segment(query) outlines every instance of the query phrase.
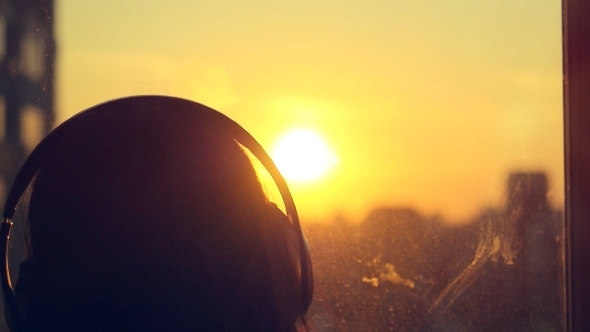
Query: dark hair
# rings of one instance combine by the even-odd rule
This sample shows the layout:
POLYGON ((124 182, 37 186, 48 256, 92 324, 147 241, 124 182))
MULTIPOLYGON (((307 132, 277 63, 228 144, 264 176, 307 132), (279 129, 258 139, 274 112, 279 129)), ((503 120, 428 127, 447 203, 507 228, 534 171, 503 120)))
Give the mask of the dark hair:
POLYGON ((297 273, 288 261, 283 266, 272 259, 273 250, 290 250, 272 247, 272 242, 285 241, 291 234, 278 232, 273 207, 265 196, 249 158, 238 143, 190 114, 142 104, 105 108, 99 115, 92 113, 66 136, 76 138, 59 143, 62 148, 49 154, 33 182, 29 210, 30 234, 33 265, 26 261, 22 269, 34 269, 30 278, 19 278, 15 292, 27 290, 20 309, 30 330, 120 331, 293 331, 298 309, 286 303, 300 296, 298 287, 282 287, 298 283, 293 278, 297 273))

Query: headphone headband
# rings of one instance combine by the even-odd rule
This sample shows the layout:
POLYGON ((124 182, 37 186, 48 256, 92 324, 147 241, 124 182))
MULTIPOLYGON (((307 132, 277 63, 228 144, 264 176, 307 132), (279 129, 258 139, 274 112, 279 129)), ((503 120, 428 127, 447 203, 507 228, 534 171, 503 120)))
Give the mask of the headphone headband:
MULTIPOLYGON (((271 175, 276 184, 284 202, 287 216, 294 228, 298 238, 300 253, 301 292, 300 304, 303 315, 311 303, 313 291, 312 287, 313 279, 307 242, 302 232, 296 208, 292 197, 285 180, 270 157, 256 140, 240 125, 223 114, 213 109, 198 103, 181 98, 162 96, 138 96, 118 99, 101 104, 79 113, 60 125, 38 144, 25 161, 16 176, 7 197, 3 213, 4 221, 1 226, 0 233, 0 253, 4 262, 0 276, 6 304, 9 310, 16 311, 16 305, 8 267, 7 247, 10 229, 18 202, 56 144, 69 137, 71 128, 75 128, 77 124, 87 117, 99 115, 102 108, 106 105, 118 104, 122 108, 138 103, 153 105, 162 105, 169 109, 187 109, 208 125, 229 136, 246 148, 257 158, 271 175)), ((17 316, 13 322, 17 326, 22 324, 17 316)))

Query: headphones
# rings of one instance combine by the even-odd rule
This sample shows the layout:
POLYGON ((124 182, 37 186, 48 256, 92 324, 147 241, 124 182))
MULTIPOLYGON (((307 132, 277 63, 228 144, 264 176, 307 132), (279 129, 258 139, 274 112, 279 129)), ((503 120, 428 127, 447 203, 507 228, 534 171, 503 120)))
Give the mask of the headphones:
POLYGON ((298 247, 298 257, 293 257, 300 265, 298 280, 300 281, 300 295, 295 306, 299 308, 299 315, 305 314, 311 303, 313 294, 313 275, 308 243, 302 231, 294 202, 286 183, 273 161, 258 142, 241 126, 223 114, 211 108, 195 102, 180 98, 164 96, 136 96, 118 99, 104 103, 77 114, 54 129, 46 138, 42 140, 27 158, 17 174, 6 199, 3 216, 3 221, 0 227, 0 254, 3 261, 0 277, 5 306, 5 315, 11 331, 24 331, 24 323, 17 305, 17 300, 12 286, 8 264, 8 243, 12 222, 18 203, 40 169, 47 163, 48 155, 60 147, 60 142, 77 139, 72 133, 72 129, 87 121, 87 117, 100 117, 105 108, 119 107, 123 109, 129 105, 137 104, 142 105, 161 105, 171 112, 178 110, 188 110, 202 122, 215 129, 217 133, 231 138, 251 152, 262 164, 272 177, 276 184, 284 202, 286 215, 272 204, 275 210, 280 214, 283 219, 287 219, 297 237, 298 247))

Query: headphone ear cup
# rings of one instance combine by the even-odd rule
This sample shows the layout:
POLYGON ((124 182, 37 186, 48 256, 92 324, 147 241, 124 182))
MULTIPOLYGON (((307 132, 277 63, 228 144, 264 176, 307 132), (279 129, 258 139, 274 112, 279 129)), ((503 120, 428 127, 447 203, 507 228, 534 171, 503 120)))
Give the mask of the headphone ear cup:
POLYGON ((35 275, 35 264, 34 259, 31 257, 23 261, 19 266, 19 275, 15 287, 15 296, 18 313, 21 319, 26 323, 28 307, 30 303, 30 299, 33 295, 33 287, 35 275))

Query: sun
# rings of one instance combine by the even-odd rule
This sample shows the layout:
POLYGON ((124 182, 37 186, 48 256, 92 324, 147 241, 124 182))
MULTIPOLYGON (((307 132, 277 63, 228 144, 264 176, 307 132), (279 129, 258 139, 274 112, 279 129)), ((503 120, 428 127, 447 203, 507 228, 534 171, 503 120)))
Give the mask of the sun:
POLYGON ((316 181, 327 175, 337 162, 337 158, 333 151, 319 134, 311 130, 305 129, 291 129, 280 136, 274 145, 271 150, 271 157, 286 180, 299 183, 307 183, 316 181))

